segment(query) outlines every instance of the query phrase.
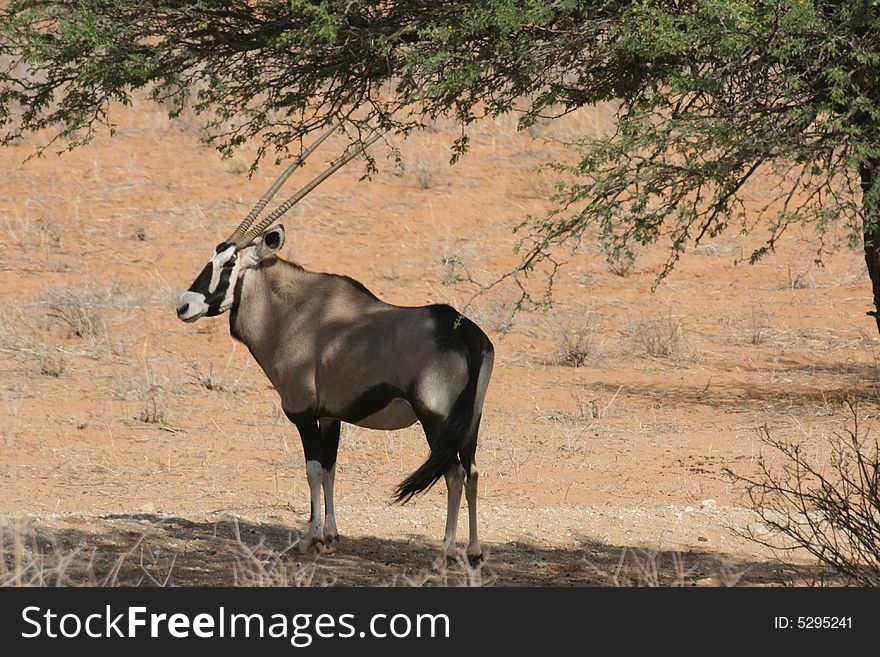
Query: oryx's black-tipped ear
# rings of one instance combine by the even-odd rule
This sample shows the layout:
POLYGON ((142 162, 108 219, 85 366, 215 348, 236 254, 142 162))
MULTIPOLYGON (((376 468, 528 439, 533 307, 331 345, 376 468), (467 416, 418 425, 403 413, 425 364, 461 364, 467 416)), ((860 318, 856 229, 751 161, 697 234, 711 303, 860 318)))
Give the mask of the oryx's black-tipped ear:
POLYGON ((276 254, 283 247, 285 236, 285 231, 283 225, 278 225, 264 233, 260 241, 257 246, 255 255, 258 260, 276 254))

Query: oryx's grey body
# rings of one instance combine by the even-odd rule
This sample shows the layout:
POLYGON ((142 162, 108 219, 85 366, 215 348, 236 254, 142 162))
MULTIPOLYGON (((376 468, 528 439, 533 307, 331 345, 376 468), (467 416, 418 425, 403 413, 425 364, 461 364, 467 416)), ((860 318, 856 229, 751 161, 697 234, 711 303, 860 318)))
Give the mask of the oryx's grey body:
POLYGON ((241 277, 230 319, 231 335, 246 344, 281 396, 282 407, 289 416, 310 413, 321 419, 335 419, 374 429, 399 429, 413 424, 421 414, 446 414, 467 384, 470 376, 465 335, 474 338, 472 325, 455 327, 459 314, 446 306, 400 307, 382 302, 360 284, 342 276, 310 272, 277 257, 264 262, 241 277))
POLYGON ((448 306, 400 307, 382 302, 359 283, 343 276, 309 272, 276 256, 284 242, 284 227, 267 228, 315 187, 384 134, 378 127, 369 138, 351 145, 334 163, 266 216, 257 218, 268 202, 311 152, 347 121, 339 120, 288 166, 226 241, 218 245, 212 258, 179 301, 177 314, 185 322, 230 311, 231 334, 247 346, 279 393, 285 413, 297 427, 303 443, 311 502, 311 525, 299 546, 323 545, 338 538, 333 503, 335 468, 341 420, 369 428, 399 429, 420 420, 431 448, 429 459, 397 487, 396 498, 404 502, 445 476, 448 492, 448 509, 444 546, 447 553, 453 551, 463 484, 468 502, 470 538, 466 554, 474 559, 482 555, 477 533, 476 510, 478 474, 474 460, 483 402, 493 366, 493 347, 484 333, 472 322, 448 306), (323 487, 325 506, 323 518, 320 501, 323 487))
POLYGON ((325 544, 337 538, 333 499, 333 484, 341 421, 376 429, 400 429, 421 420, 431 451, 429 459, 397 488, 397 498, 404 502, 445 476, 448 489, 448 513, 444 546, 448 553, 455 548, 455 533, 463 483, 468 502, 470 538, 466 553, 473 558, 481 554, 476 525, 477 470, 474 459, 483 401, 493 366, 493 345, 476 325, 448 306, 398 307, 379 300, 361 284, 346 277, 308 271, 277 256, 283 242, 283 228, 279 226, 266 232, 255 245, 241 249, 227 242, 218 246, 214 257, 187 293, 182 296, 177 314, 187 322, 230 309, 230 333, 247 346, 280 395, 283 410, 298 429, 303 443, 311 500, 311 523, 301 545, 325 544), (326 518, 322 519, 320 500, 323 486, 326 518))

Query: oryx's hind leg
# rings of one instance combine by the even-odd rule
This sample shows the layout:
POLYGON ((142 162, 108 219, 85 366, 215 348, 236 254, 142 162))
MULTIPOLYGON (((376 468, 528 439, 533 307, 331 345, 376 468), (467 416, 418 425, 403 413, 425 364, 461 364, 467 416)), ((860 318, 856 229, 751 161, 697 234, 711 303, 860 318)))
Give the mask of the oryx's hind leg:
POLYGON ((461 464, 457 463, 445 473, 445 477, 447 488, 447 519, 443 544, 444 554, 448 557, 456 557, 456 537, 458 518, 462 493, 462 487, 465 477, 465 472, 461 464))
POLYGON ((414 496, 428 489, 442 477, 446 479, 448 493, 447 519, 443 551, 448 555, 455 554, 455 537, 463 484, 467 478, 466 492, 468 500, 470 539, 467 553, 473 561, 483 555, 477 534, 477 475, 474 458, 483 403, 493 367, 494 351, 490 341, 473 323, 447 307, 435 307, 439 351, 412 387, 412 396, 407 398, 424 429, 431 451, 427 460, 397 487, 396 499, 404 504, 414 496))
POLYGON ((335 517, 334 504, 334 484, 336 468, 336 461, 340 436, 341 423, 337 420, 321 420, 319 423, 322 437, 321 452, 322 478, 325 508, 325 519, 323 533, 324 542, 328 546, 339 538, 335 517))
POLYGON ((479 419, 476 428, 473 433, 472 438, 467 440, 460 453, 463 473, 465 477, 464 488, 468 507, 469 533, 469 540, 466 550, 466 555, 471 563, 475 563, 481 560, 483 556, 481 545, 478 537, 477 516, 478 472, 475 461, 476 441, 479 424, 479 419))

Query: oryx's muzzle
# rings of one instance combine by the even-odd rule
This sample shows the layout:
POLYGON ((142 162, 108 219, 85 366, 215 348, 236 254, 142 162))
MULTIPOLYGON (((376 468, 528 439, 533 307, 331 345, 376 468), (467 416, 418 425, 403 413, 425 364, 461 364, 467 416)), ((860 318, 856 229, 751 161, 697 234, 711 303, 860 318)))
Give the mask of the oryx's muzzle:
POLYGON ((205 300, 205 295, 188 290, 182 294, 178 301, 177 312, 178 318, 185 322, 192 322, 207 314, 209 307, 205 300))

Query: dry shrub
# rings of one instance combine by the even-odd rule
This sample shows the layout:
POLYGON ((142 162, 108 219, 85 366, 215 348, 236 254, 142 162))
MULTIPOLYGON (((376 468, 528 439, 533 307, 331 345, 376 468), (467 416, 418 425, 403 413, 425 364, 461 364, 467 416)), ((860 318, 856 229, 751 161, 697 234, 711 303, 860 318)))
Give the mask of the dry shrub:
POLYGON ((821 463, 813 450, 808 454, 804 446, 775 438, 765 425, 761 431, 761 439, 773 457, 763 454, 757 459, 760 472, 756 477, 740 476, 728 471, 733 480, 744 486, 752 507, 761 519, 761 526, 750 526, 746 536, 759 544, 776 549, 803 549, 817 559, 819 563, 845 578, 851 583, 864 586, 880 586, 880 454, 877 440, 861 430, 858 410, 851 402, 852 428, 833 435, 828 441, 830 458, 821 463))
POLYGON ((60 547, 53 539, 39 534, 22 522, 5 520, 0 523, 0 586, 71 586, 94 585, 98 583, 94 572, 95 550, 84 547, 69 549, 60 547))
POLYGON ((436 169, 429 164, 421 162, 411 168, 411 172, 415 183, 418 188, 422 190, 427 190, 436 186, 437 182, 437 174, 436 169))
POLYGON ((588 313, 587 317, 582 324, 575 326, 564 326, 553 331, 555 348, 554 364, 576 367, 581 367, 596 361, 600 355, 600 345, 596 338, 594 327, 595 319, 593 313, 588 313))
POLYGON ((82 338, 92 342, 97 342, 106 332, 105 303, 88 289, 84 293, 65 287, 61 287, 45 292, 42 299, 46 305, 48 316, 56 320, 67 330, 70 335, 82 338))
POLYGON ((593 350, 592 346, 592 336, 590 332, 579 331, 568 329, 561 332, 559 336, 557 351, 557 362, 560 364, 575 367, 580 367, 586 364, 593 350))
POLYGON ((615 255, 609 256, 607 259, 608 270, 614 275, 625 278, 634 272, 634 268, 636 259, 636 254, 629 252, 625 252, 615 255))
POLYGON ((66 361, 62 355, 45 354, 40 360, 39 368, 41 375, 57 378, 64 376, 68 373, 69 369, 66 361))
POLYGON ((163 425, 166 423, 167 415, 164 409, 159 406, 154 396, 148 402, 138 415, 138 419, 142 422, 149 424, 163 425))
POLYGON ((226 391, 227 387, 222 381, 220 375, 214 372, 213 363, 209 363, 209 368, 207 372, 202 371, 197 362, 191 362, 191 365, 196 383, 210 391, 226 391))
POLYGON ((636 317, 631 316, 626 321, 623 328, 623 335, 628 338, 638 352, 650 356, 660 358, 670 358, 681 354, 684 349, 684 335, 680 318, 670 315, 649 314, 636 317))
MULTIPOLYGON (((242 539, 240 526, 237 519, 233 519, 232 526, 237 552, 232 585, 242 587, 264 587, 268 586, 301 587, 313 586, 319 583, 315 581, 316 563, 302 564, 290 559, 288 553, 295 549, 296 543, 292 543, 282 550, 274 550, 264 544, 262 540, 253 546, 247 545, 242 539)), ((328 581, 323 584, 330 585, 333 581, 328 581)))

